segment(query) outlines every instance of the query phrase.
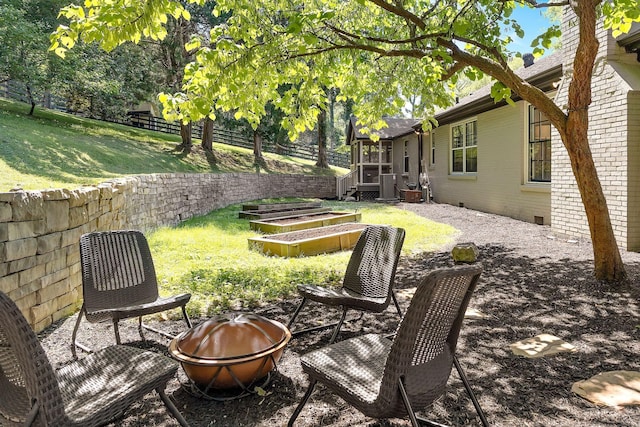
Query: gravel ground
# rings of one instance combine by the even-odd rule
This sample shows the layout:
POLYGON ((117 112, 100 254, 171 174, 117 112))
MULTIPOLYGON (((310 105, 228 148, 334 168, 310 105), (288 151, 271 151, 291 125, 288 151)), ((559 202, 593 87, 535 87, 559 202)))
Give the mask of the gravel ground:
MULTIPOLYGON (((458 356, 492 426, 640 426, 640 409, 633 407, 618 409, 598 407, 570 393, 572 384, 603 371, 616 370, 640 370, 640 310, 637 297, 640 271, 640 253, 622 253, 632 284, 630 289, 609 291, 594 279, 592 249, 589 241, 553 235, 550 228, 447 205, 400 203, 400 207, 436 221, 450 224, 460 231, 456 242, 473 242, 479 247, 484 273, 470 306, 486 314, 486 318, 465 321, 459 341, 458 356), (529 359, 513 355, 508 344, 542 333, 558 336, 576 347, 578 351, 537 359, 529 359)), ((238 400, 220 402, 194 397, 182 384, 187 381, 182 371, 170 384, 167 391, 192 426, 284 426, 306 389, 307 380, 298 364, 299 355, 327 343, 331 330, 294 339, 287 348, 265 396, 252 395, 238 400)), ((299 426, 409 426, 408 420, 396 419, 379 421, 367 418, 319 385, 297 421, 299 426)), ((454 369, 445 396, 424 411, 425 415, 439 422, 455 426, 481 425, 454 369)), ((396 279, 396 288, 411 288, 431 269, 453 265, 449 253, 452 245, 436 252, 401 258, 396 279)), ((152 394, 133 406, 114 424, 119 426, 178 425, 167 413, 157 395, 152 394)), ((43 344, 55 367, 70 361, 69 341, 75 320, 75 315, 52 326, 41 334, 43 344)), ((341 339, 367 332, 392 332, 399 320, 391 307, 381 315, 366 315, 359 321, 348 325, 341 334, 341 339)), ((106 324, 90 325, 85 322, 78 338, 97 348, 111 344, 113 340, 112 329, 106 324)), ((154 335, 147 341, 139 341, 134 322, 124 322, 121 335, 129 344, 165 352, 168 341, 154 335)), ((257 313, 285 323, 298 301, 290 300, 263 307, 257 313)), ((312 304, 300 316, 299 324, 312 324, 320 319, 334 319, 336 314, 312 304)), ((165 321, 157 326, 177 334, 185 328, 183 321, 165 321)), ((407 293, 399 292, 400 304, 408 304, 407 293)))

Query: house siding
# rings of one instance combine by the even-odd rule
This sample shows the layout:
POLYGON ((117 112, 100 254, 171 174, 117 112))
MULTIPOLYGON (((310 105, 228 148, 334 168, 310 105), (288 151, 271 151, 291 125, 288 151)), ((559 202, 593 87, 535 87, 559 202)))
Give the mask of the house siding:
POLYGON ((534 222, 536 216, 543 217, 546 224, 550 222, 550 188, 544 185, 525 185, 525 148, 527 109, 527 103, 519 102, 514 106, 506 106, 476 115, 478 138, 478 173, 470 175, 449 175, 450 153, 450 140, 451 125, 445 125, 433 131, 436 144, 436 164, 428 169, 435 202, 457 205, 462 204, 466 207, 485 212, 503 215, 529 222, 534 222))
POLYGON ((397 175, 397 183, 398 189, 406 189, 406 183, 418 183, 419 171, 419 149, 418 136, 415 134, 410 134, 394 140, 393 149, 393 173, 397 175), (409 171, 407 174, 403 174, 404 152, 404 142, 408 141, 409 165, 409 171))
MULTIPOLYGON (((615 42, 608 32, 599 24, 597 33, 600 44, 592 81, 592 103, 589 108, 589 140, 593 158, 597 168, 599 179, 606 197, 614 233, 619 245, 626 249, 638 249, 637 225, 634 225, 634 237, 629 237, 631 210, 639 206, 633 195, 638 178, 635 171, 639 163, 637 149, 631 142, 630 126, 633 120, 630 103, 630 87, 619 74, 614 66, 618 62, 629 64, 628 55, 615 42), (630 176, 630 169, 635 172, 630 176)), ((584 209, 566 150, 561 142, 558 134, 554 131, 552 145, 552 195, 551 199, 552 227, 555 232, 578 237, 589 237, 590 233, 584 209)), ((555 99, 557 104, 566 108, 568 87, 572 74, 572 62, 578 38, 578 27, 571 24, 571 12, 566 8, 563 22, 564 76, 555 99)))
POLYGON ((627 242, 628 250, 636 251, 640 251, 640 145, 640 91, 633 91, 628 93, 628 113, 627 128, 629 144, 629 149, 628 153, 629 161, 628 190, 628 202, 627 211, 628 225, 627 234, 628 240, 627 242))

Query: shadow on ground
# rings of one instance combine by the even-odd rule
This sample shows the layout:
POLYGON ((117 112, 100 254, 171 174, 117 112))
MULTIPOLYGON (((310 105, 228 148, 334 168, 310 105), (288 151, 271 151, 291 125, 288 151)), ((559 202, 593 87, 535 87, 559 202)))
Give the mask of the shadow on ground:
MULTIPOLYGON (((635 287, 625 291, 608 291, 592 277, 592 262, 529 257, 499 245, 480 246, 480 260, 485 270, 470 306, 486 314, 486 318, 465 321, 459 342, 458 356, 492 426, 638 426, 639 408, 614 409, 597 407, 571 393, 572 383, 609 370, 640 370, 640 308, 635 287), (529 359, 513 355, 508 348, 510 344, 543 333, 553 334, 574 345, 578 351, 535 359, 529 359)), ((194 426, 263 426, 284 425, 306 389, 307 380, 299 366, 299 355, 326 344, 332 330, 328 329, 319 333, 308 334, 292 340, 267 391, 267 396, 253 395, 239 400, 223 402, 208 401, 192 396, 179 383, 187 381, 183 374, 170 384, 169 392, 188 421, 194 426)), ((297 422, 301 426, 409 426, 408 420, 378 421, 366 418, 322 387, 318 387, 297 422)), ((454 369, 446 395, 423 413, 436 421, 456 426, 479 425, 479 421, 454 369)), ((423 276, 434 269, 453 265, 449 253, 442 252, 401 259, 395 286, 400 289, 414 287, 423 276)), ((131 408, 117 426, 178 425, 166 412, 157 396, 149 395, 140 404, 131 408)), ((392 306, 382 315, 368 315, 346 326, 339 340, 367 332, 393 332, 398 325, 398 316, 392 306)), ((46 331, 41 337, 52 360, 60 365, 70 358, 68 346, 75 316, 46 331)), ((301 314, 297 324, 309 326, 336 319, 339 313, 311 303, 301 314)), ((112 330, 106 325, 85 325, 79 337, 96 347, 113 343, 112 330)), ((133 345, 152 348, 165 354, 167 342, 153 335, 153 341, 139 342, 134 322, 126 322, 121 333, 133 345)), ((257 311, 261 315, 286 323, 298 301, 292 300, 266 306, 257 311)), ((177 333, 185 329, 181 321, 164 321, 159 327, 177 333)), ((627 264, 628 273, 635 283, 640 275, 640 264, 627 264)), ((409 300, 400 298, 401 303, 405 308, 409 300)))

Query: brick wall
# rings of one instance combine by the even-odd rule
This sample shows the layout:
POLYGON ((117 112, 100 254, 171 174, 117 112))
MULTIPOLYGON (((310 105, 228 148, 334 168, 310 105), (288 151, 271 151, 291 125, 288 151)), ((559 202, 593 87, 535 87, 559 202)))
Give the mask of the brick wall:
MULTIPOLYGON (((628 234, 628 218, 631 170, 628 151, 630 144, 628 122, 638 118, 630 117, 628 97, 632 89, 619 72, 621 68, 634 67, 638 73, 637 65, 630 62, 631 55, 625 53, 600 23, 596 30, 600 44, 592 81, 592 103, 589 108, 589 138, 591 150, 598 171, 598 175, 606 197, 615 234, 620 246, 626 249, 637 249, 628 234)), ((554 133, 552 143, 552 193, 551 197, 552 225, 554 231, 568 235, 590 237, 589 229, 583 206, 567 153, 557 133, 554 133)), ((572 63, 578 39, 578 30, 575 17, 569 8, 565 8, 563 20, 563 48, 564 52, 563 77, 555 101, 566 110, 567 92, 572 73, 572 63)))
POLYGON ((79 237, 86 232, 122 229, 134 229, 149 231, 157 227, 175 225, 184 220, 235 203, 273 197, 303 197, 334 198, 336 190, 334 177, 290 175, 263 175, 238 173, 234 174, 167 174, 145 175, 114 180, 92 187, 69 190, 20 191, 0 194, 0 290, 14 300, 35 330, 39 331, 61 318, 70 315, 78 308, 82 296, 79 246, 79 237))

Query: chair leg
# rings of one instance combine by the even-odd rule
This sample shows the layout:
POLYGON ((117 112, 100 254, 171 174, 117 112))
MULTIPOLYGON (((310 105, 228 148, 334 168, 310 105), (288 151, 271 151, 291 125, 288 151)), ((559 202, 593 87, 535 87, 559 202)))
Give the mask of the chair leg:
POLYGON ((289 427, 293 427, 293 424, 299 415, 304 406, 310 397, 312 393, 317 382, 317 380, 311 380, 308 388, 300 403, 296 408, 294 412, 291 416, 287 425, 289 427))
POLYGON ((445 425, 435 422, 419 416, 413 411, 410 401, 403 382, 403 377, 398 379, 398 385, 401 396, 412 425, 414 427, 418 427, 421 425, 425 425, 431 427, 450 427, 445 425))
POLYGON ((121 344, 120 333, 119 335, 118 319, 113 319, 114 335, 115 333, 116 344, 120 345, 121 344))
POLYGON ((84 304, 83 304, 78 315, 78 317, 72 333, 72 339, 71 348, 73 359, 77 359, 77 352, 76 347, 77 345, 76 338, 80 323, 84 313, 84 308, 85 310, 84 304))
POLYGON ((401 396, 405 407, 410 419, 411 423, 413 427, 419 427, 419 424, 416 415, 411 406, 411 404, 403 382, 403 376, 398 379, 398 385, 401 396))
POLYGON ((489 427, 489 424, 481 407, 472 390, 469 382, 456 356, 454 355, 453 361, 460 377, 469 396, 479 416, 484 427, 489 427))
POLYGON ((170 413, 174 416, 181 426, 185 427, 189 427, 189 424, 174 404, 166 394, 163 388, 158 387, 156 390, 160 396, 170 413))
POLYGON ((301 302, 298 306, 294 312, 287 325, 287 326, 290 330, 296 318, 305 304, 307 300, 307 299, 303 297, 301 302))
POLYGON ((192 324, 186 310, 186 306, 184 305, 181 307, 182 309, 183 316, 188 327, 188 328, 192 328, 192 324))
POLYGON ((146 341, 143 330, 143 327, 142 316, 139 316, 138 318, 139 322, 138 327, 139 334, 142 340, 142 341, 146 341))
POLYGON ((339 321, 336 326, 329 342, 329 344, 332 344, 336 339, 342 325, 343 324, 347 314, 347 308, 345 308, 339 321))
MULTIPOLYGON (((40 415, 41 417, 40 410, 40 406, 39 402, 37 398, 32 398, 31 403, 32 401, 32 405, 31 408, 27 414, 23 425, 26 426, 32 426, 36 424, 36 420, 40 415)), ((42 421, 44 420, 39 420, 42 421)))
POLYGON ((403 316, 403 314, 396 297, 395 294, 395 293, 392 289, 391 292, 391 296, 397 311, 401 319, 403 316))

